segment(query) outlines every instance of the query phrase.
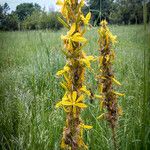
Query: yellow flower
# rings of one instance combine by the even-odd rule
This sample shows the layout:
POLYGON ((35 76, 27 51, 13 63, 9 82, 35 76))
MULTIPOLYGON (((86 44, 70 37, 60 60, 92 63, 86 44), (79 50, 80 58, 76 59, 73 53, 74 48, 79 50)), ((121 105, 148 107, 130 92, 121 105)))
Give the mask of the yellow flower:
POLYGON ((64 0, 64 2, 61 0, 57 0, 56 4, 59 6, 61 6, 61 12, 67 19, 68 17, 68 13, 67 6, 67 2, 68 1, 64 0))
POLYGON ((56 74, 58 76, 59 76, 65 73, 66 71, 67 73, 70 69, 66 64, 63 69, 63 70, 58 71, 56 74))
POLYGON ((86 16, 85 18, 82 14, 81 17, 81 18, 85 25, 87 25, 88 24, 91 17, 91 12, 89 12, 86 16))
POLYGON ((117 36, 112 35, 111 31, 110 33, 109 31, 109 36, 112 43, 113 44, 117 43, 117 36))
POLYGON ((56 5, 63 5, 64 4, 61 0, 57 0, 56 5))
POLYGON ((75 42, 83 42, 83 43, 88 41, 83 37, 82 37, 81 33, 78 32, 76 33, 72 36, 71 40, 75 42))
POLYGON ((100 25, 105 26, 108 24, 106 20, 102 20, 100 24, 100 25))
POLYGON ((69 45, 72 41, 75 42, 86 42, 87 41, 83 36, 82 38, 82 34, 78 32, 74 33, 76 29, 76 24, 74 24, 76 23, 72 24, 70 31, 68 32, 66 36, 63 36, 62 34, 61 39, 66 40, 70 41, 69 42, 69 45))
POLYGON ((82 108, 86 108, 88 106, 82 102, 84 98, 84 97, 82 94, 78 99, 77 96, 77 92, 75 91, 71 94, 73 95, 69 94, 69 95, 64 97, 62 100, 61 102, 60 100, 60 102, 56 104, 56 108, 61 106, 64 105, 62 106, 66 106, 69 107, 67 106, 71 107, 69 106, 73 107, 73 113, 75 117, 76 113, 76 107, 82 108))
POLYGON ((95 60, 93 56, 85 56, 84 58, 80 59, 80 63, 83 64, 84 63, 88 68, 92 68, 91 67, 90 61, 94 61, 95 60))
POLYGON ((60 148, 61 147, 62 149, 66 149, 68 147, 65 143, 65 140, 63 139, 62 139, 60 148))
POLYGON ((99 78, 105 80, 106 78, 107 77, 101 76, 99 76, 99 78))
POLYGON ((67 100, 68 99, 67 94, 67 92, 66 92, 61 101, 58 102, 55 107, 57 108, 63 106, 62 103, 62 102, 67 100))
POLYGON ((82 7, 83 7, 85 3, 84 4, 84 0, 81 0, 79 5, 82 7))
POLYGON ((108 55, 105 56, 106 62, 109 62, 110 58, 110 55, 106 54, 108 55))
POLYGON ((91 95, 90 91, 88 90, 87 90, 86 86, 82 86, 80 89, 80 91, 84 92, 85 93, 89 96, 91 95))
POLYGON ((83 134, 83 129, 81 132, 81 136, 78 136, 78 144, 80 148, 82 147, 86 150, 88 150, 88 146, 84 143, 82 138, 83 134))

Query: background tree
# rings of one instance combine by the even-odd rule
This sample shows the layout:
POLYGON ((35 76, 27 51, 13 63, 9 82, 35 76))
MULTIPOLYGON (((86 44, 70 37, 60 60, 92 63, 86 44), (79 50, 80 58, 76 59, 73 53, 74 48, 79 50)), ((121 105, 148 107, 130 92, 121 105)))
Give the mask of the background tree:
POLYGON ((0 30, 7 30, 7 27, 6 27, 8 19, 7 15, 10 8, 9 7, 7 3, 4 3, 4 5, 0 5, 0 30))
MULTIPOLYGON (((87 0, 86 3, 85 7, 83 9, 84 14, 86 14, 90 11, 92 14, 91 22, 94 26, 99 24, 102 19, 106 19, 109 23, 114 24, 139 24, 143 23, 143 2, 146 1, 147 13, 147 19, 145 20, 149 21, 150 19, 150 0, 97 0, 87 0)), ((60 29, 62 26, 57 19, 57 14, 59 17, 60 13, 56 12, 55 13, 53 8, 51 8, 49 13, 44 10, 45 9, 42 10, 40 6, 36 3, 35 4, 31 3, 25 3, 19 4, 16 8, 16 10, 10 13, 9 10, 10 10, 9 6, 6 2, 4 5, 0 5, 0 30, 15 30, 26 29, 30 30, 41 29, 60 29)))
POLYGON ((43 12, 35 11, 34 11, 31 16, 29 16, 24 20, 22 24, 24 30, 25 29, 33 30, 38 29, 47 29, 58 30, 63 27, 61 23, 58 21, 57 17, 62 15, 59 14, 61 13, 56 12, 52 12, 48 13, 41 11, 43 12))
POLYGON ((92 13, 92 20, 95 25, 97 24, 98 26, 98 24, 102 19, 106 19, 109 20, 109 16, 112 9, 113 1, 115 0, 90 0, 86 2, 88 3, 87 4, 89 8, 89 9, 92 13))
POLYGON ((89 0, 88 2, 87 0, 88 7, 86 7, 85 12, 88 8, 92 13, 92 22, 98 25, 99 23, 102 19, 106 19, 108 22, 113 23, 117 23, 122 24, 120 23, 127 24, 135 24, 142 23, 143 21, 143 13, 142 0, 106 0, 89 0))
POLYGON ((38 4, 34 3, 36 4, 30 3, 23 3, 21 4, 16 7, 16 11, 15 11, 18 16, 19 20, 22 21, 26 19, 26 17, 31 16, 31 15, 34 11, 38 11, 36 12, 41 11, 41 8, 38 4))

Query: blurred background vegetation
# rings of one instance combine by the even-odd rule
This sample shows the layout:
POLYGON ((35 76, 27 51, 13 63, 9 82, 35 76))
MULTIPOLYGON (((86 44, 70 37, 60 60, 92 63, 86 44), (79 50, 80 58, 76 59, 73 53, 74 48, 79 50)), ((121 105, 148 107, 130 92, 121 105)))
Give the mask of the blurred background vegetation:
MULTIPOLYGON (((150 1, 148 0, 96 0, 87 0, 85 5, 82 11, 86 14, 89 10, 92 14, 91 23, 95 26, 99 24, 100 20, 105 19, 110 23, 113 24, 139 24, 143 23, 143 10, 144 2, 148 3, 147 4, 147 23, 150 19, 150 1)), ((62 26, 57 19, 57 16, 61 16, 60 13, 52 10, 52 11, 47 12, 43 9, 42 9, 40 5, 31 3, 25 3, 19 4, 16 8, 16 10, 11 12, 12 13, 8 13, 10 9, 8 4, 6 2, 4 5, 0 5, 0 30, 25 30, 46 29, 52 29, 57 30, 61 28, 62 26)))

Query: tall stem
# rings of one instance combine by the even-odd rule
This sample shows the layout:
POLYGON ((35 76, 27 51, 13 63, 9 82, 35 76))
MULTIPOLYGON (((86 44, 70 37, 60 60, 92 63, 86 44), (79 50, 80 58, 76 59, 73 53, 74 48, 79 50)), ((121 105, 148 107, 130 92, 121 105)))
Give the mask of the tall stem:
MULTIPOLYGON (((65 65, 63 70, 57 72, 57 75, 62 75, 64 76, 64 80, 62 84, 66 91, 65 94, 62 99, 63 100, 58 103, 57 102, 57 107, 62 106, 64 106, 63 107, 67 114, 66 121, 66 126, 64 127, 62 140, 61 147, 65 149, 77 150, 80 148, 84 148, 88 147, 84 144, 82 136, 83 132, 84 125, 80 117, 81 111, 81 109, 86 107, 88 106, 83 103, 85 91, 86 90, 85 85, 83 85, 84 78, 86 65, 82 64, 88 61, 88 63, 90 63, 82 49, 82 43, 86 44, 85 43, 87 40, 83 37, 84 31, 81 27, 84 23, 84 25, 88 24, 89 20, 86 19, 89 18, 90 20, 91 13, 90 15, 89 13, 87 17, 84 17, 84 16, 81 9, 84 5, 84 1, 73 0, 67 1, 69 0, 64 0, 64 4, 60 1, 58 1, 58 4, 62 6, 61 12, 62 14, 66 19, 66 23, 64 23, 67 27, 69 30, 65 36, 62 36, 66 53, 66 65, 65 65)), ((87 126, 86 125, 89 129, 92 127, 87 126)), ((60 22, 64 22, 63 20, 60 22)))
POLYGON ((115 130, 118 116, 118 114, 120 114, 121 109, 122 108, 118 107, 117 100, 117 95, 122 96, 124 95, 120 93, 114 91, 114 87, 113 84, 116 83, 117 85, 121 85, 120 82, 115 79, 115 76, 112 67, 113 67, 114 55, 114 51, 112 48, 113 45, 116 41, 116 36, 113 36, 108 27, 107 28, 107 24, 106 20, 105 20, 101 22, 101 27, 99 30, 100 39, 99 37, 100 53, 100 69, 101 69, 99 77, 99 85, 102 87, 100 91, 102 95, 102 101, 104 105, 102 106, 108 111, 102 116, 108 121, 110 126, 112 130, 112 138, 114 146, 114 149, 117 150, 117 143, 116 134, 115 130))

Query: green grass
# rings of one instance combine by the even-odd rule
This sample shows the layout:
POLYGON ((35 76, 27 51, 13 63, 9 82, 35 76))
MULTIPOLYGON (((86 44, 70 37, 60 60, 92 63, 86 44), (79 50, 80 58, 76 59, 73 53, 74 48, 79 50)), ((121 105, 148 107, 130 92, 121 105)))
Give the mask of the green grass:
MULTIPOLYGON (((56 102, 61 98, 64 93, 63 89, 60 87, 59 82, 61 80, 56 77, 55 73, 65 65, 65 58, 61 49, 63 46, 60 39, 60 35, 64 33, 65 35, 65 30, 57 32, 47 31, 13 32, 1 32, 0 35, 0 121, 0 149, 19 150, 59 150, 59 146, 61 138, 64 122, 65 124, 65 114, 62 109, 55 109, 56 102)), ((144 99, 144 50, 148 48, 146 41, 145 34, 142 26, 111 26, 111 31, 118 36, 118 43, 115 48, 116 54, 116 60, 114 64, 114 68, 117 79, 122 83, 122 86, 117 89, 119 92, 123 92, 126 96, 118 99, 119 104, 123 107, 123 116, 119 117, 119 120, 117 128, 117 137, 119 149, 124 150, 146 150, 150 149, 150 133, 149 104, 144 99)), ((89 150, 111 150, 113 146, 111 139, 111 131, 106 121, 96 119, 102 112, 99 111, 98 102, 96 101, 91 105, 88 98, 86 98, 86 103, 90 105, 86 110, 82 112, 82 117, 86 124, 93 125, 93 129, 89 131, 85 131, 84 136, 85 141, 89 146, 89 150)), ((97 41, 98 37, 97 32, 97 27, 86 32, 86 36, 89 42, 85 48, 85 51, 90 55, 98 55, 98 48, 97 41)), ((87 71, 87 80, 86 82, 91 89, 95 91, 97 85, 93 75, 90 71, 87 71)), ((97 66, 95 62, 91 65, 97 73, 97 66)))

